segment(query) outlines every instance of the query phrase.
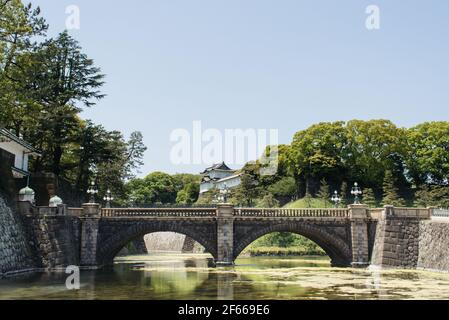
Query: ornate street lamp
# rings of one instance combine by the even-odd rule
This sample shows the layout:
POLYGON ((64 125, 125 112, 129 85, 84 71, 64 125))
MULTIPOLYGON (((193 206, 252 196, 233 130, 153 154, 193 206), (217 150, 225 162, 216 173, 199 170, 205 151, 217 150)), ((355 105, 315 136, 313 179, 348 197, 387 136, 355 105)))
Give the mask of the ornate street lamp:
POLYGON ((223 203, 227 203, 228 199, 229 189, 226 184, 224 184, 224 188, 221 190, 220 191, 221 197, 220 197, 223 202, 223 203))
POLYGON ((335 191, 331 198, 331 201, 334 202, 335 209, 336 207, 337 209, 342 200, 341 196, 340 198, 337 191, 335 191))
POLYGON ((106 201, 106 206, 104 207, 108 208, 111 208, 110 202, 114 200, 114 197, 113 197, 111 192, 110 189, 108 189, 105 196, 103 198, 104 201, 106 201))
POLYGON ((351 191, 351 193, 354 197, 354 204, 360 204, 359 197, 361 194, 362 196, 362 191, 360 187, 359 188, 357 181, 356 183, 355 181, 354 186, 351 191))
POLYGON ((95 183, 96 182, 92 181, 90 186, 87 192, 90 196, 90 198, 89 203, 94 204, 95 202, 95 195, 98 194, 98 190, 95 185, 95 183))

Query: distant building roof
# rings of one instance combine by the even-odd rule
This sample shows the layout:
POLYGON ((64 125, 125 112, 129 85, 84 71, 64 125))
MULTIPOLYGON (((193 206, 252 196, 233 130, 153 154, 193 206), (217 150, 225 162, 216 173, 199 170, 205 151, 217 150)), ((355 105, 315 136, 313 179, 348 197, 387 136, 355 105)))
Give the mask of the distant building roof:
POLYGON ((29 143, 15 135, 8 130, 3 128, 0 128, 0 142, 7 142, 12 141, 20 145, 26 149, 31 153, 36 154, 34 155, 40 156, 40 153, 32 146, 29 143), (7 139, 1 139, 1 136, 5 137, 7 139))
POLYGON ((228 171, 234 171, 226 165, 225 162, 221 162, 223 163, 215 164, 210 167, 205 169, 205 171, 201 172, 201 174, 205 174, 211 171, 217 170, 228 171))

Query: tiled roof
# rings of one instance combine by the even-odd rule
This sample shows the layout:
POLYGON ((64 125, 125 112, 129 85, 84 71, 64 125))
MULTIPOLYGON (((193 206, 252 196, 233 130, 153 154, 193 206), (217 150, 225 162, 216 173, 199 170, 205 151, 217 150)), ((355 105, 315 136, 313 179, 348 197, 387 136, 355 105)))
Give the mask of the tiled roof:
POLYGON ((205 169, 201 174, 204 174, 214 170, 220 170, 229 171, 233 171, 232 169, 227 166, 223 161, 222 163, 216 164, 210 167, 205 169))

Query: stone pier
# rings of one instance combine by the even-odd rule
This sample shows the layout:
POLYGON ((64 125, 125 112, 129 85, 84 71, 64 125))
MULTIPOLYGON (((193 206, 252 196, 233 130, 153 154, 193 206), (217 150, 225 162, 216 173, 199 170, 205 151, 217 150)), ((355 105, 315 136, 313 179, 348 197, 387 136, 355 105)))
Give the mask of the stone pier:
POLYGON ((98 233, 99 229, 100 213, 100 204, 94 204, 88 203, 82 205, 83 210, 80 218, 82 226, 81 231, 81 250, 80 257, 81 267, 88 269, 93 269, 101 267, 101 265, 98 265, 97 256, 98 233))
POLYGON ((370 263, 369 250, 368 227, 368 207, 364 205, 359 205, 355 204, 349 206, 349 214, 351 225, 352 260, 351 266, 356 267, 367 267, 370 263))
POLYGON ((216 264, 222 266, 233 265, 234 261, 233 255, 234 251, 233 248, 234 236, 234 207, 231 205, 219 205, 217 209, 217 255, 216 264))

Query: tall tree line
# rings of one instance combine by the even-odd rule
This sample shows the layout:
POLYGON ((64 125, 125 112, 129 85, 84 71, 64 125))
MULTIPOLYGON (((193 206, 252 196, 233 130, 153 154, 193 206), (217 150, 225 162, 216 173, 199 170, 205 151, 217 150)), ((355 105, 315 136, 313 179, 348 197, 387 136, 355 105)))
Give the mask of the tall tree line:
POLYGON ((243 183, 233 193, 235 202, 251 205, 270 193, 283 202, 311 195, 322 198, 326 192, 329 198, 334 190, 338 190, 345 200, 350 198, 350 189, 354 182, 358 182, 366 192, 366 199, 371 206, 386 204, 403 205, 438 206, 449 207, 449 122, 427 122, 411 128, 400 128, 388 120, 354 120, 346 122, 341 121, 318 123, 296 133, 291 144, 279 146, 278 174, 266 177, 258 175, 263 162, 249 163, 243 169, 243 183))

